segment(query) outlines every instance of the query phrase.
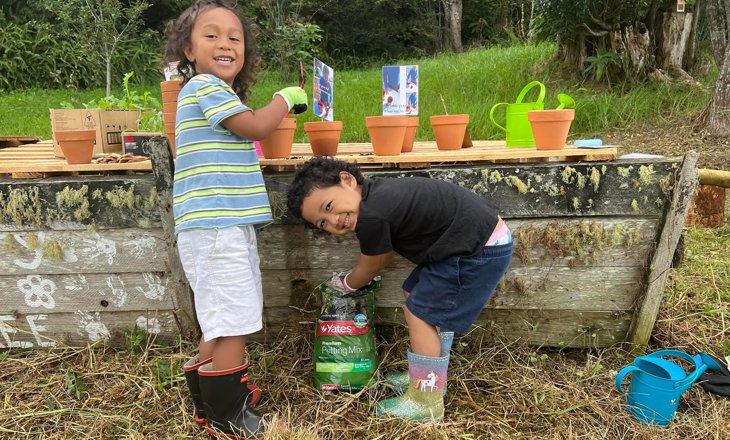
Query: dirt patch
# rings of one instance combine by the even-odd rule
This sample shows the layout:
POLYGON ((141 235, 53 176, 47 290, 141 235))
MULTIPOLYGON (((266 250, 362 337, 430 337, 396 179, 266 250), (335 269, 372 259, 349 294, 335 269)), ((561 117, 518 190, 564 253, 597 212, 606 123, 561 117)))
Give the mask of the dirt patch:
POLYGON ((671 157, 684 155, 688 150, 696 150, 699 154, 699 167, 713 169, 730 170, 730 155, 728 151, 730 144, 730 139, 722 137, 711 136, 706 131, 698 129, 697 118, 679 118, 663 121, 657 124, 642 124, 609 131, 602 136, 605 144, 613 144, 620 145, 619 154, 638 153, 657 154, 671 157))

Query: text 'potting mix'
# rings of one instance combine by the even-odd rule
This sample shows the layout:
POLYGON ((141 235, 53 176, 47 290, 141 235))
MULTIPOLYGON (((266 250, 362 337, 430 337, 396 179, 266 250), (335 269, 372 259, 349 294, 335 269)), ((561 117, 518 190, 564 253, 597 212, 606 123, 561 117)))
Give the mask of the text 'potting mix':
POLYGON ((372 323, 375 307, 375 292, 380 288, 380 279, 378 276, 371 285, 355 292, 345 293, 331 288, 325 283, 320 286, 320 294, 322 307, 316 330, 313 359, 314 363, 314 383, 317 388, 324 391, 355 391, 363 388, 371 379, 378 366, 378 360, 375 348, 375 337, 372 323))

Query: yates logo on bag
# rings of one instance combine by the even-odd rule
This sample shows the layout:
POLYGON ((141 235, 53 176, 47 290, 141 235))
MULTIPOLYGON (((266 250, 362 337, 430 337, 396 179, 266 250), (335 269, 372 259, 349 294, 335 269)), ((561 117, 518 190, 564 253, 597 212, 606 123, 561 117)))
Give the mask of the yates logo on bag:
POLYGON ((367 333, 369 327, 367 326, 358 327, 353 321, 320 321, 317 330, 317 336, 346 336, 361 335, 367 333))

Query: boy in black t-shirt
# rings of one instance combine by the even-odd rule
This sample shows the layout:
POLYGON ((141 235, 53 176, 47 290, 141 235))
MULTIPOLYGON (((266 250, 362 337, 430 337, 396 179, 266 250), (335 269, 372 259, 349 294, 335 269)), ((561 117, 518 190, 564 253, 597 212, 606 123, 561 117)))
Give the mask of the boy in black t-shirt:
POLYGON ((411 348, 408 353, 409 373, 390 373, 385 381, 396 390, 406 390, 401 396, 377 402, 377 416, 405 417, 416 421, 441 420, 444 412, 443 402, 450 349, 454 332, 465 333, 476 319, 509 266, 512 254, 511 234, 495 206, 468 190, 446 181, 417 177, 365 179, 356 165, 332 159, 313 158, 298 169, 288 192, 288 208, 291 213, 314 227, 339 236, 355 231, 361 250, 359 262, 349 273, 336 274, 329 282, 332 287, 347 292, 366 286, 390 261, 395 252, 418 265, 402 284, 406 301, 404 311, 409 330, 411 348))

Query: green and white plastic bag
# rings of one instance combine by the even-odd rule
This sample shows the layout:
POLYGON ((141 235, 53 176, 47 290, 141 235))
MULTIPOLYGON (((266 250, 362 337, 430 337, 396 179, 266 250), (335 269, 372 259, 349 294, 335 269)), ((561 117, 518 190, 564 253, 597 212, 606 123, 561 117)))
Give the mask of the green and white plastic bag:
POLYGON ((375 348, 375 333, 373 325, 375 309, 375 294, 380 287, 380 277, 376 277, 370 285, 358 291, 346 293, 333 289, 324 283, 320 286, 321 312, 317 325, 313 355, 315 388, 325 391, 358 391, 369 383, 378 367, 378 360, 375 348))

